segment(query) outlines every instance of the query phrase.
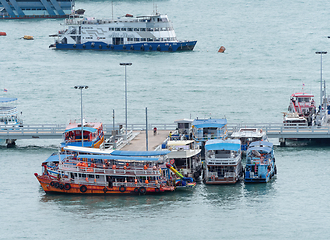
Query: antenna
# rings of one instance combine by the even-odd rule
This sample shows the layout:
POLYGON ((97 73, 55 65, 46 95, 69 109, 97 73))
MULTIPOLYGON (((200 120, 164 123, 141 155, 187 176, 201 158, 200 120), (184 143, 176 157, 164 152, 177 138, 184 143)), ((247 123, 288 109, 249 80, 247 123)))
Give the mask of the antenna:
POLYGON ((112 4, 112 21, 113 19, 113 1, 111 2, 112 4))

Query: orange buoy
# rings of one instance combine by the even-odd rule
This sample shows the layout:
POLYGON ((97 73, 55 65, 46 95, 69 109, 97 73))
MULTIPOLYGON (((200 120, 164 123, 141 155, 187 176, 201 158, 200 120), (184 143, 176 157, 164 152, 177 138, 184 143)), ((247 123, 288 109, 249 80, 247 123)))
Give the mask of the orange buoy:
POLYGON ((147 184, 150 182, 146 179, 145 182, 147 184))
POLYGON ((137 179, 135 179, 135 184, 137 184, 137 179))
POLYGON ((225 47, 223 46, 221 46, 219 50, 218 51, 218 52, 223 53, 225 51, 225 47))
POLYGON ((0 32, 0 36, 6 36, 6 32, 0 32))
POLYGON ((112 169, 116 169, 116 165, 114 165, 113 164, 112 169))

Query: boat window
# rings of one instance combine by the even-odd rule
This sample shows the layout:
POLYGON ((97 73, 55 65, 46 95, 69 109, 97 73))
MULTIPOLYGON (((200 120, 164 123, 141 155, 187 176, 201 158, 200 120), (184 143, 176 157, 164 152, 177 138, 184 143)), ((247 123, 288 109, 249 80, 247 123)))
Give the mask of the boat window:
POLYGON ((80 174, 82 175, 80 176, 85 178, 86 176, 86 174, 80 174))
POLYGON ((99 179, 100 177, 100 175, 96 175, 96 178, 99 179))
POLYGON ((148 41, 153 41, 153 39, 152 38, 148 38, 147 42, 148 41))
POLYGON ((159 28, 155 28, 155 31, 159 31, 159 28))
POLYGON ((146 28, 140 28, 140 31, 146 31, 146 28))
POLYGON ((147 28, 147 31, 153 31, 153 28, 147 28))
POLYGON ((167 31, 167 28, 161 28, 161 31, 167 31))
POLYGON ((138 38, 134 38, 134 41, 140 41, 140 39, 138 38))
POLYGON ((120 28, 115 28, 115 31, 120 31, 120 28))
POLYGON ((146 41, 146 38, 141 38, 141 41, 146 41))
POLYGON ((134 31, 139 31, 139 28, 134 28, 134 31))
POLYGON ((114 28, 109 28, 109 31, 114 31, 114 28))
POLYGON ((127 28, 127 31, 133 31, 133 28, 127 28))
POLYGON ((89 173, 88 178, 94 178, 94 175, 90 174, 89 173))
POLYGON ((121 28, 121 31, 126 31, 126 28, 121 28))

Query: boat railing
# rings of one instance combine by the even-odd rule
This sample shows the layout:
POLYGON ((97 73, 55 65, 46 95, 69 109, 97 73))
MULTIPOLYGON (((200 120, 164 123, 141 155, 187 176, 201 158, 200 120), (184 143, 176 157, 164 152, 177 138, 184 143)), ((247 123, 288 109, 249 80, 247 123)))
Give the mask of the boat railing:
POLYGON ((77 172, 83 174, 99 174, 120 175, 141 176, 160 176, 160 171, 152 168, 149 168, 145 170, 142 166, 142 168, 115 169, 99 168, 86 167, 80 166, 76 166, 72 164, 60 164, 59 169, 63 171, 68 171, 77 172))

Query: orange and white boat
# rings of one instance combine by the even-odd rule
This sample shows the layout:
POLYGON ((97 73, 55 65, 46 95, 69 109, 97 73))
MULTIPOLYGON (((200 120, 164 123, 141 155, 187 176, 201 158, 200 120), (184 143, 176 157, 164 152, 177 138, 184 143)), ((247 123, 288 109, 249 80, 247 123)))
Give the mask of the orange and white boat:
POLYGON ((57 157, 53 157, 53 159, 42 164, 43 172, 41 175, 35 174, 44 191, 48 193, 87 194, 141 194, 156 193, 170 191, 174 191, 175 187, 170 180, 170 173, 166 165, 168 151, 152 151, 148 152, 124 151, 112 151, 111 154, 82 154, 70 151, 66 153, 59 153, 57 157))
POLYGON ((83 124, 83 128, 81 127, 81 123, 71 122, 70 122, 68 126, 67 126, 63 136, 64 140, 61 144, 61 148, 65 147, 66 146, 81 146, 94 148, 98 148, 104 143, 104 139, 103 124, 100 122, 84 122, 83 124), (83 133, 83 140, 82 137, 82 131, 83 133))

